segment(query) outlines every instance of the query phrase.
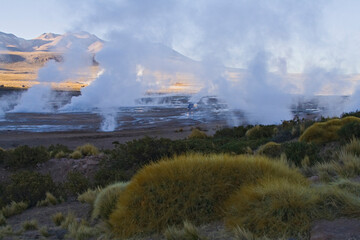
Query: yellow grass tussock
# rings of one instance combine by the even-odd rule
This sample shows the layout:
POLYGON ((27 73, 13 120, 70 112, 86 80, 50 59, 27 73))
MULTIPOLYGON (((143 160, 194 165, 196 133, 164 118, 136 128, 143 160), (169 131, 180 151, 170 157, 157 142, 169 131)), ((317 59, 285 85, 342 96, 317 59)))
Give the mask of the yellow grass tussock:
POLYGON ((313 125, 306 129, 304 133, 300 136, 299 140, 301 141, 317 143, 319 144, 334 141, 338 139, 339 138, 338 133, 341 127, 348 123, 353 122, 360 122, 360 118, 359 118, 351 116, 340 119, 332 119, 325 122, 318 122, 313 124, 313 125))
POLYGON ((189 136, 187 137, 190 139, 203 139, 208 137, 205 132, 202 131, 196 128, 192 129, 192 130, 189 136))
POLYGON ((252 184, 261 179, 284 178, 293 183, 307 184, 307 180, 295 169, 291 169, 281 162, 271 160, 264 156, 252 156, 246 155, 232 156, 224 154, 214 155, 190 154, 176 157, 170 160, 164 160, 149 165, 140 170, 133 178, 125 190, 120 196, 117 203, 117 207, 110 216, 109 221, 115 233, 121 237, 127 237, 139 233, 160 232, 168 226, 178 225, 187 220, 197 224, 210 222, 222 218, 223 214, 223 202, 242 185, 252 184))
POLYGON ((94 202, 93 207, 92 218, 96 218, 99 217, 104 220, 107 220, 115 208, 116 206, 117 201, 120 195, 125 189, 128 184, 127 182, 117 182, 119 183, 112 184, 108 186, 98 193, 98 194, 94 202))
POLYGON ((281 144, 273 142, 269 142, 259 147, 257 151, 257 154, 260 154, 265 155, 271 157, 279 157, 281 154, 281 144))
POLYGON ((298 184, 291 183, 285 179, 277 179, 269 181, 268 179, 258 184, 252 185, 247 185, 242 187, 231 196, 225 203, 225 222, 228 228, 233 229, 239 226, 243 228, 248 229, 254 234, 259 237, 265 235, 272 238, 287 236, 288 237, 298 237, 299 235, 306 235, 313 218, 318 215, 315 205, 317 198, 308 185, 298 184))

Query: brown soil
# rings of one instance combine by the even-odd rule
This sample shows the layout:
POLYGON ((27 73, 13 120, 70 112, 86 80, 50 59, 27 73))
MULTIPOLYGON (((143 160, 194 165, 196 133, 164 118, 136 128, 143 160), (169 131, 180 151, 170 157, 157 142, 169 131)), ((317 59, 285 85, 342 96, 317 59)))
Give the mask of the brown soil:
POLYGON ((48 146, 52 144, 62 144, 74 149, 78 146, 82 145, 86 143, 90 143, 98 147, 98 148, 109 149, 113 147, 113 142, 116 141, 122 143, 147 136, 162 138, 169 138, 173 140, 186 138, 190 134, 192 127, 199 127, 205 130, 208 135, 212 135, 221 125, 215 124, 198 124, 191 126, 177 126, 171 125, 155 128, 138 129, 124 130, 112 132, 77 131, 59 132, 31 132, 9 131, 4 131, 0 132, 0 147, 5 148, 13 148, 22 145, 37 146, 41 145, 44 146, 48 146))

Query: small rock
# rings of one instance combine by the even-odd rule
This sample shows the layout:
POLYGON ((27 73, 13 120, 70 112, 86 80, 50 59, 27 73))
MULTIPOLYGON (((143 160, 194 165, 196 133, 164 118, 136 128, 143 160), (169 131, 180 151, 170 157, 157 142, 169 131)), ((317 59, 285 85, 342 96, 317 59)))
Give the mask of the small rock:
POLYGON ((308 180, 314 183, 315 182, 316 182, 320 181, 320 177, 315 175, 316 176, 312 176, 308 178, 308 180))

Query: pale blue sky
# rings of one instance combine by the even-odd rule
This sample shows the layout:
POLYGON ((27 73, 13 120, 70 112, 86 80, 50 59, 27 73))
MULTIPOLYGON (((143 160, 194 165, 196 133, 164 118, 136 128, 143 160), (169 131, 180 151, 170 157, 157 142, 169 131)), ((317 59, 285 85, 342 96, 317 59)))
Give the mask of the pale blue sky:
POLYGON ((152 40, 163 42, 186 55, 195 58, 199 56, 206 59, 206 54, 213 54, 213 51, 203 51, 216 49, 222 56, 221 47, 232 50, 233 55, 224 55, 224 59, 237 63, 242 62, 237 57, 245 58, 248 52, 241 52, 241 46, 235 45, 238 40, 242 41, 247 50, 251 51, 251 44, 254 39, 264 39, 269 40, 263 45, 270 51, 282 58, 293 59, 288 62, 288 67, 294 71, 300 71, 311 61, 320 66, 339 66, 345 68, 347 72, 360 72, 360 0, 303 0, 299 1, 287 0, 238 0, 234 1, 214 0, 108 0, 0 0, 0 31, 13 34, 26 39, 34 38, 45 32, 62 33, 69 31, 84 30, 95 34, 104 39, 106 29, 125 29, 127 33, 137 36, 148 37, 152 40), (229 3, 235 4, 239 8, 234 10, 226 8, 229 3), (214 12, 208 11, 215 2, 220 8, 215 8, 214 12), (259 37, 248 40, 242 36, 257 36, 260 31, 259 37), (244 10, 243 5, 249 7, 250 14, 244 10), (255 7, 254 15, 251 7, 255 7), (264 15, 261 9, 265 9, 264 15), (206 15, 200 15, 204 11, 206 15), (292 25, 286 23, 292 21, 292 25))
POLYGON ((52 0, 0 0, 0 31, 8 33, 12 33, 20 37, 27 39, 34 38, 45 32, 63 33, 73 28, 72 23, 82 16, 72 13, 68 6, 64 2, 66 1, 52 0))

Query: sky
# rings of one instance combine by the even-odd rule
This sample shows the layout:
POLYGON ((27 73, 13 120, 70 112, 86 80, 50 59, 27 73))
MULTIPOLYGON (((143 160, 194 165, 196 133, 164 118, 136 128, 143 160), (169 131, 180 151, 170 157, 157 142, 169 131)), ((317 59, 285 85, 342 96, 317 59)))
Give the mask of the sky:
POLYGON ((238 55, 245 56, 242 46, 236 45, 234 41, 251 43, 255 40, 250 35, 256 35, 257 39, 270 39, 265 44, 261 43, 272 51, 293 61, 288 61, 288 69, 297 72, 303 71, 308 61, 316 61, 320 67, 328 67, 341 66, 347 72, 351 73, 360 71, 359 67, 360 39, 360 0, 335 0, 297 1, 287 0, 251 1, 242 0, 236 1, 220 1, 158 0, 154 1, 140 0, 75 0, 0 0, 0 31, 13 34, 26 39, 34 38, 45 32, 62 33, 73 31, 84 30, 93 33, 106 40, 108 39, 107 30, 124 29, 133 35, 137 31, 141 35, 166 44, 185 55, 198 60, 208 59, 206 55, 213 54, 203 49, 220 48, 226 45, 227 51, 231 50, 234 54, 219 57, 221 62, 229 66, 240 67, 238 55), (224 23, 235 30, 233 35, 231 28, 228 32, 226 26, 218 23, 224 18, 224 23), (210 39, 204 44, 204 36, 210 39), (284 24, 279 21, 284 16, 284 24), (277 44, 284 46, 279 50, 277 44), (249 39, 240 39, 243 35, 249 39), (253 11, 252 6, 259 9, 253 11), (245 23, 241 23, 241 19, 245 19, 245 23), (235 18, 238 10, 239 17, 235 18), (246 7, 250 8, 242 12, 246 7), (278 14, 272 17, 272 13, 278 14), (220 16, 224 14, 230 16, 220 16), (290 24, 286 26, 288 20, 290 24))
POLYGON ((74 22, 78 21, 82 15, 81 11, 73 10, 65 3, 67 1, 55 0, 0 0, 0 31, 2 32, 15 34, 16 36, 29 39, 35 38, 45 32, 62 33, 72 30, 74 22))

